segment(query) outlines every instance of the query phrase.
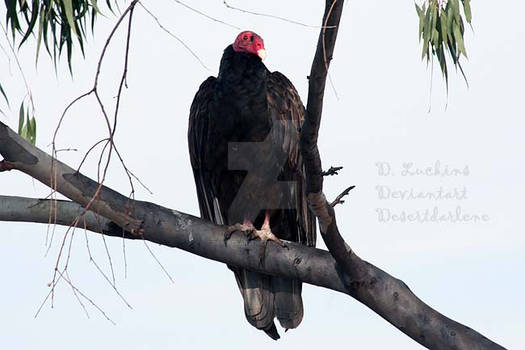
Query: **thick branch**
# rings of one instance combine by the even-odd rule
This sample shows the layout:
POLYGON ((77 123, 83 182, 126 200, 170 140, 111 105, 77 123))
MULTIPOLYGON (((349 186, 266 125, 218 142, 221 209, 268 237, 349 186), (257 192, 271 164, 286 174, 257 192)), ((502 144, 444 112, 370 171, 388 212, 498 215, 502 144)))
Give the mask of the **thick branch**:
POLYGON ((321 234, 327 247, 348 280, 346 284, 348 293, 373 310, 403 332, 427 348, 434 349, 501 349, 501 347, 471 329, 456 322, 440 314, 418 299, 402 281, 394 278, 358 257, 345 242, 338 230, 334 208, 327 201, 323 191, 323 174, 317 142, 322 113, 323 99, 329 65, 333 54, 343 7, 344 0, 326 0, 325 11, 320 34, 309 78, 309 87, 306 116, 301 133, 300 146, 306 169, 306 183, 309 206, 318 218, 321 234))
POLYGON ((125 197, 119 195, 112 197, 114 201, 107 201, 104 196, 110 196, 117 193, 107 188, 93 200, 98 184, 75 171, 70 167, 58 161, 39 149, 31 145, 4 124, 0 122, 0 142, 1 148, 0 152, 8 163, 10 168, 22 171, 83 206, 90 205, 90 209, 110 219, 120 226, 130 231, 140 229, 142 222, 133 216, 131 202, 125 197))
MULTIPOLYGON (((249 240, 241 233, 234 233, 228 241, 224 241, 224 228, 193 216, 144 202, 137 202, 137 211, 148 212, 149 217, 145 221, 145 226, 152 229, 147 229, 141 237, 124 231, 113 222, 90 211, 79 221, 78 227, 111 236, 146 240, 171 247, 176 247, 201 256, 235 266, 239 266, 269 274, 298 279, 308 283, 345 293, 346 289, 335 266, 335 262, 327 251, 311 248, 291 242, 287 243, 288 249, 283 249, 271 243, 266 248, 263 264, 261 264, 261 255, 264 249, 263 245, 254 240, 249 240)), ((0 221, 12 221, 48 223, 50 210, 56 210, 56 224, 68 226, 83 212, 83 207, 73 202, 48 200, 7 196, 0 196, 0 221)))
MULTIPOLYGON (((290 242, 287 250, 270 243, 266 249, 259 241, 248 241, 242 233, 234 233, 228 241, 224 242, 225 227, 216 225, 193 216, 165 208, 149 202, 133 201, 103 185, 97 201, 98 212, 107 218, 88 212, 85 218, 85 227, 96 232, 128 238, 141 238, 125 231, 122 227, 128 227, 115 221, 129 216, 131 207, 135 220, 141 222, 144 230, 142 238, 163 245, 179 248, 206 258, 268 274, 298 279, 311 284, 328 288, 351 295, 406 332, 418 330, 419 342, 433 349, 503 349, 473 330, 447 318, 431 308, 416 297, 404 283, 372 265, 359 259, 359 266, 363 272, 358 275, 359 279, 344 275, 337 269, 336 264, 330 253, 290 242), (261 254, 265 257, 261 264, 261 254)), ((53 178, 59 192, 83 205, 87 204, 98 186, 96 182, 80 174, 57 160, 51 161, 51 157, 24 140, 4 124, 0 122, 0 152, 16 170, 20 170, 48 185, 51 183, 52 167, 59 170, 53 178)), ((13 197, 0 197, 0 220, 48 222, 49 204, 54 202, 13 197)), ((83 212, 82 206, 66 201, 57 201, 57 223, 68 225, 74 221, 74 215, 83 212)), ((78 226, 84 227, 84 220, 78 220, 78 226)))

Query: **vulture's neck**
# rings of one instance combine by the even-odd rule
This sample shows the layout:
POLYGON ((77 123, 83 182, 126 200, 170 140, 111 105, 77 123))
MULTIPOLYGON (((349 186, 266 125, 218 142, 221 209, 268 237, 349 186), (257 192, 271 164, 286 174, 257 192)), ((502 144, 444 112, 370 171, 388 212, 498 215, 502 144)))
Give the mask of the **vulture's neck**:
POLYGON ((221 62, 218 77, 219 90, 218 99, 235 105, 238 101, 241 110, 248 106, 252 107, 251 114, 257 110, 266 111, 266 89, 267 85, 268 71, 258 56, 251 54, 233 51, 232 44, 225 49, 221 62))

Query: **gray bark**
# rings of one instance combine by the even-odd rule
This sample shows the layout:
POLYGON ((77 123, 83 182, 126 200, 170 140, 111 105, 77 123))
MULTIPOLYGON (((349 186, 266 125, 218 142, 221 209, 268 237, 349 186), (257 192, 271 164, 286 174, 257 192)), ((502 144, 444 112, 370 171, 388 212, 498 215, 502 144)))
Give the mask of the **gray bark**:
MULTIPOLYGON (((111 236, 133 239, 143 239, 170 247, 175 247, 209 259, 273 275, 297 279, 315 285, 346 293, 346 289, 336 268, 336 264, 329 252, 304 246, 293 242, 287 242, 288 250, 270 242, 266 248, 258 241, 250 240, 242 233, 235 233, 226 242, 224 238, 225 228, 193 216, 144 202, 137 202, 138 212, 150 211, 150 215, 146 220, 145 227, 152 227, 141 235, 133 234, 124 230, 113 222, 89 210, 79 222, 78 227, 111 236)), ((76 203, 62 200, 58 201, 8 196, 0 196, 0 221, 9 221, 49 223, 50 209, 57 212, 56 224, 68 226, 85 210, 76 203)))

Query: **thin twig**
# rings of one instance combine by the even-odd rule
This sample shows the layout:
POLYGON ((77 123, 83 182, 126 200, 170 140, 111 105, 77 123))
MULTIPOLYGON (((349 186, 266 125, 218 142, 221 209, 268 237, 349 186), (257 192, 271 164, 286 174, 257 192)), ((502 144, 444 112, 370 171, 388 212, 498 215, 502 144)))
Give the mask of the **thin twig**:
POLYGON ((201 65, 204 68, 208 71, 210 71, 210 70, 204 63, 196 53, 181 39, 175 35, 165 27, 164 27, 160 21, 157 16, 155 16, 148 8, 147 9, 141 1, 139 4, 155 21, 159 27, 169 35, 179 42, 186 50, 190 52, 190 53, 201 65))
POLYGON ((297 21, 282 17, 276 15, 257 12, 246 10, 238 7, 232 6, 224 0, 223 0, 223 4, 229 9, 235 10, 244 13, 250 14, 252 15, 266 17, 271 18, 283 21, 289 23, 309 28, 319 29, 320 28, 333 28, 331 27, 324 27, 316 25, 311 25, 307 24, 297 21))
POLYGON ((160 261, 153 252, 148 245, 147 246, 146 240, 143 240, 144 244, 149 252, 157 263, 161 268, 172 283, 175 283, 173 279, 169 273, 160 261))
POLYGON ((70 277, 68 272, 66 271, 65 275, 67 280, 71 287, 73 293, 78 302, 85 313, 87 318, 89 319, 90 317, 89 313, 84 304, 81 300, 78 293, 76 289, 72 287, 73 285, 70 277))
POLYGON ((113 266, 110 252, 104 235, 101 235, 101 237, 103 241, 103 243, 110 268, 112 278, 112 282, 113 286, 116 286, 116 282, 114 270, 113 266))
POLYGON ((130 304, 123 296, 117 288, 115 284, 113 284, 106 274, 105 274, 96 261, 93 257, 91 251, 89 244, 89 241, 87 237, 87 230, 85 230, 85 236, 86 246, 88 253, 90 262, 91 262, 102 276, 105 279, 115 292, 128 308, 133 309, 133 308, 130 304))
MULTIPOLYGON (((54 272, 51 292, 51 305, 53 305, 54 295, 55 288, 57 284, 57 276, 63 273, 67 273, 68 264, 71 256, 72 238, 73 240, 74 230, 80 220, 90 208, 93 202, 97 199, 106 177, 107 172, 111 159, 111 153, 115 146, 113 140, 116 131, 117 121, 121 95, 123 86, 126 79, 129 53, 129 47, 133 10, 138 0, 133 0, 120 17, 110 33, 102 50, 97 66, 93 87, 87 92, 74 99, 64 110, 53 135, 52 147, 51 188, 56 193, 57 188, 56 173, 54 165, 57 156, 56 141, 57 135, 63 121, 68 111, 75 103, 88 96, 94 94, 106 122, 109 134, 99 159, 99 174, 100 172, 100 163, 104 154, 105 149, 109 144, 109 149, 107 159, 103 171, 102 179, 99 177, 98 187, 81 214, 77 216, 64 235, 58 254, 54 272), (124 18, 129 15, 129 20, 127 34, 124 70, 119 87, 118 92, 113 124, 113 128, 111 125, 103 103, 98 93, 98 84, 103 60, 110 42, 124 18), (70 241, 67 258, 60 272, 59 268, 66 241, 71 230, 70 241)), ((110 259, 110 265, 113 279, 113 283, 109 280, 89 253, 93 263, 99 271, 110 284, 122 300, 131 308, 129 304, 122 296, 116 288, 114 284, 115 280, 112 264, 110 259)), ((80 165, 81 166, 92 149, 104 140, 98 142, 90 148, 84 157, 80 165)), ((52 222, 56 223, 57 211, 57 205, 55 205, 54 216, 55 220, 52 222)), ((49 251, 54 234, 54 228, 48 248, 49 251)), ((50 223, 51 225, 52 210, 50 206, 50 223)), ((132 186, 131 176, 128 174, 132 186)), ((127 166, 123 166, 127 171, 127 166)), ((54 200, 56 204, 56 194, 54 200)))
POLYGON ((3 31, 16 64, 21 75, 26 89, 26 95, 28 96, 33 114, 35 113, 36 109, 35 107, 31 89, 24 72, 15 49, 10 39, 9 39, 7 31, 3 24, 0 23, 0 27, 1 27, 3 31))
POLYGON ((241 30, 241 28, 213 17, 205 13, 186 4, 181 1, 177 0, 173 0, 173 1, 190 10, 213 21, 227 26, 238 30, 241 30))
POLYGON ((329 82, 332 89, 337 100, 339 100, 338 94, 332 79, 331 74, 328 68, 329 64, 328 59, 332 60, 332 57, 328 58, 326 54, 326 44, 325 39, 326 35, 327 23, 330 17, 334 7, 336 5, 337 1, 338 0, 334 0, 331 5, 328 12, 325 22, 323 24, 322 31, 323 35, 322 33, 323 41, 322 39, 323 51, 323 57, 325 65, 325 67, 328 77, 329 82))
MULTIPOLYGON (((64 279, 74 290, 94 307, 110 322, 114 325, 116 325, 116 323, 110 318, 107 315, 93 300, 88 297, 69 281, 65 278, 64 279)), ((63 275, 61 272, 60 274, 61 278, 63 275)))

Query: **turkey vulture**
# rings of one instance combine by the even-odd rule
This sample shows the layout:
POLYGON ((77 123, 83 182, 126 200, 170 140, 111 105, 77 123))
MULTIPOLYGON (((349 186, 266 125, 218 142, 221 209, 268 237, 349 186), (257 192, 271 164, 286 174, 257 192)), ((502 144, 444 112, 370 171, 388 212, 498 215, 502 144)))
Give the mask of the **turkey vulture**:
MULTIPOLYGON (((268 240, 284 245, 281 239, 316 246, 315 218, 307 206, 305 187, 305 172, 299 149, 300 128, 304 119, 305 109, 295 88, 285 76, 278 72, 270 72, 262 62, 266 53, 262 38, 251 31, 244 31, 238 35, 233 44, 225 48, 221 61, 218 77, 210 77, 203 82, 195 96, 190 111, 188 137, 190 157, 195 180, 201 217, 222 225, 229 225, 230 231, 239 230, 260 238, 266 245, 268 240)), ((272 276, 231 266, 244 301, 245 315, 250 324, 264 331, 275 340, 279 337, 274 321, 275 316, 284 329, 296 328, 302 320, 303 312, 300 281, 272 276)))

